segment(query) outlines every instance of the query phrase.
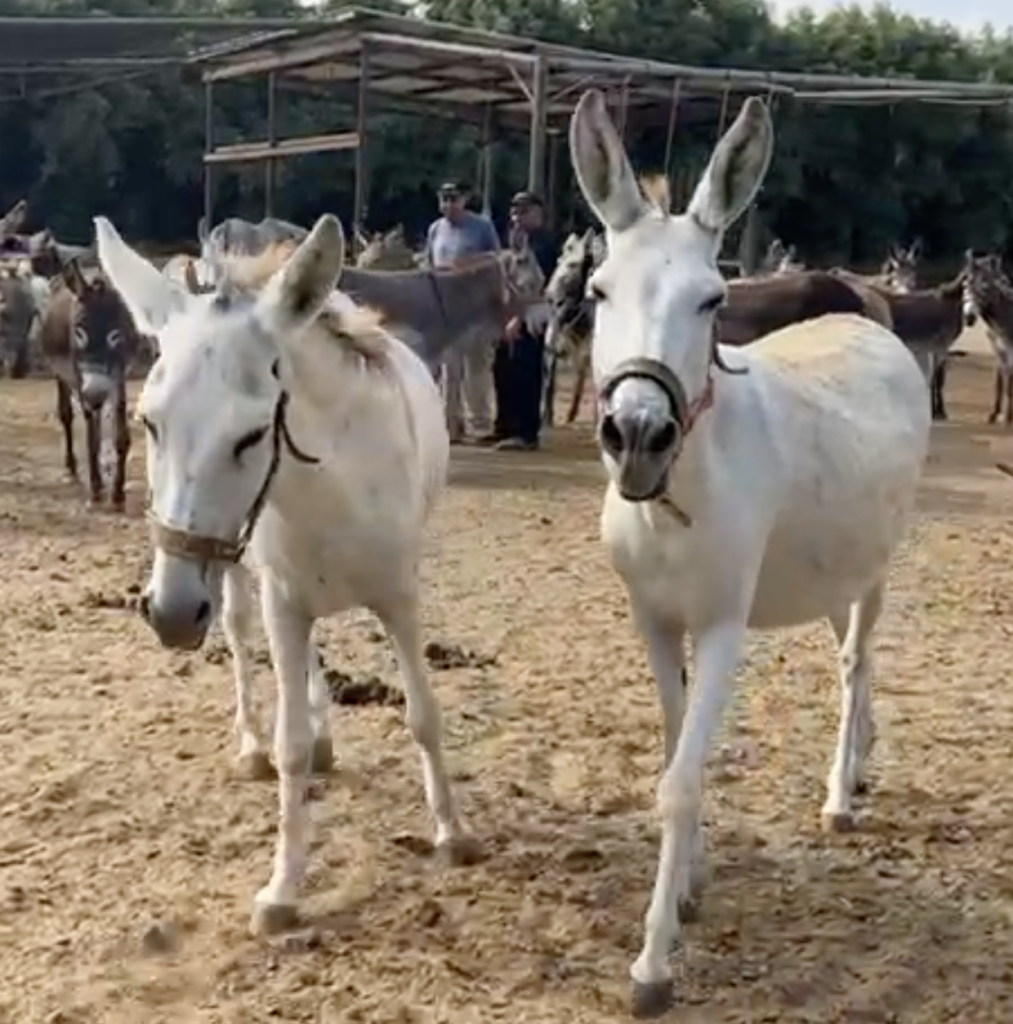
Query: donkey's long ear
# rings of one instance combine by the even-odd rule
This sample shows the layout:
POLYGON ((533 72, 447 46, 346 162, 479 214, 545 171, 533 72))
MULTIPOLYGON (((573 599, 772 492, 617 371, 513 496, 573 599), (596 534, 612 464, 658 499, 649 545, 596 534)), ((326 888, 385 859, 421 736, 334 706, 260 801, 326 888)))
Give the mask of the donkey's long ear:
POLYGON ((207 217, 202 215, 198 221, 197 232, 198 240, 202 247, 206 244, 209 236, 209 226, 207 217))
POLYGON ((340 222, 333 214, 325 214, 319 218, 309 235, 297 248, 281 269, 275 275, 258 298, 257 312, 269 329, 276 332, 297 330, 309 324, 320 313, 334 291, 344 266, 345 252, 345 239, 340 222))
POLYGON ((166 278, 149 262, 133 250, 121 237, 108 219, 99 216, 94 218, 98 259, 102 270, 125 304, 139 333, 157 335, 172 316, 186 308, 187 294, 182 287, 166 278))
POLYGON ((0 219, 0 240, 10 234, 17 233, 22 226, 27 214, 27 200, 21 199, 9 210, 0 219))
POLYGON ((620 232, 627 229, 647 211, 647 203, 642 194, 620 138, 608 114, 604 95, 598 89, 588 89, 580 99, 571 118, 569 133, 570 154, 578 184, 585 199, 602 224, 613 231, 620 232))
POLYGON ((686 211, 705 229, 719 234, 726 230, 749 206, 763 181, 768 169, 773 149, 773 126, 765 104, 758 97, 750 97, 743 105, 735 121, 718 144, 686 211))

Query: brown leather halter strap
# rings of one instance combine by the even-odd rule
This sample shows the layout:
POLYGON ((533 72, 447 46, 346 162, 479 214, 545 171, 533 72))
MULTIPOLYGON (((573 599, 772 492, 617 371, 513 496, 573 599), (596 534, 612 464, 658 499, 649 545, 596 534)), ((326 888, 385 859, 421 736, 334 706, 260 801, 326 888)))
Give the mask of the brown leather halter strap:
POLYGON ((166 554, 199 563, 224 562, 235 563, 241 560, 268 499, 270 489, 280 465, 283 442, 285 447, 296 460, 305 464, 318 464, 320 460, 304 453, 296 446, 289 432, 286 416, 289 394, 283 390, 275 408, 272 431, 272 450, 271 459, 266 475, 245 519, 238 537, 234 540, 204 536, 169 526, 158 519, 150 510, 148 516, 153 543, 166 554))

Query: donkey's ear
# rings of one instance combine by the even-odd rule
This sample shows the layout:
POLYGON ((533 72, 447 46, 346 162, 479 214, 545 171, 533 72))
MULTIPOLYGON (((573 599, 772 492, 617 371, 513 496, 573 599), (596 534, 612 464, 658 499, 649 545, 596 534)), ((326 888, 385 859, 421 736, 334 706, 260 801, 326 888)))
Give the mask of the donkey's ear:
POLYGON ((325 306, 335 289, 344 266, 345 252, 345 240, 340 221, 333 214, 325 214, 319 218, 309 235, 296 249, 261 294, 257 306, 258 313, 270 330, 277 332, 297 330, 310 324, 325 306))
POLYGON ((613 231, 620 232, 629 228, 646 212, 648 207, 628 159, 622 142, 608 114, 604 95, 598 89, 588 89, 580 99, 571 118, 569 133, 570 154, 578 184, 585 199, 602 224, 613 231))
POLYGON ((767 108, 761 99, 751 96, 743 105, 735 121, 718 144, 686 210, 702 227, 720 235, 747 209, 758 191, 768 170, 773 148, 773 127, 767 108))
POLYGON ((198 242, 203 246, 207 242, 209 234, 209 226, 207 216, 201 216, 198 222, 197 229, 198 242))
POLYGON ((147 260, 134 251, 121 237, 108 219, 99 216, 94 218, 98 259, 102 270, 125 304, 139 333, 157 335, 172 316, 186 308, 187 296, 185 289, 165 277, 147 260))
POLYGON ((13 234, 18 232, 22 226, 26 217, 28 204, 26 199, 21 199, 9 210, 0 218, 0 239, 9 234, 13 234))

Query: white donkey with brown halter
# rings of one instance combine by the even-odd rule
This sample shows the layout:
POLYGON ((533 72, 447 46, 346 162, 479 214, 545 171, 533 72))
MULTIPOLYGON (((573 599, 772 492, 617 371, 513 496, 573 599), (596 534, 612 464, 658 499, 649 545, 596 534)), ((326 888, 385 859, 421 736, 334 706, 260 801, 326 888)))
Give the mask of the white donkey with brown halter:
POLYGON ((870 693, 870 648, 892 554, 904 535, 929 444, 930 412, 925 380, 909 350, 890 331, 856 314, 828 315, 789 326, 738 351, 714 344, 714 319, 727 291, 717 264, 723 233, 748 208, 766 173, 772 151, 773 129, 763 102, 750 98, 717 147, 684 216, 675 216, 644 198, 599 91, 589 91, 580 100, 570 125, 571 156, 582 193, 607 230, 607 256, 588 281, 595 303, 593 369, 601 408, 599 438, 609 479, 601 530, 614 566, 627 587, 637 628, 644 635, 664 714, 666 759, 658 796, 663 838, 643 949, 632 965, 634 1013, 662 1013, 672 997, 667 957, 680 935, 680 906, 700 883, 702 782, 707 754, 730 698, 748 629, 773 629, 828 618, 840 643, 841 720, 822 816, 828 828, 848 827, 874 733, 870 693), (687 633, 693 640, 696 683, 686 691, 683 645, 687 633))
POLYGON ((436 846, 460 861, 475 852, 459 818, 442 754, 440 710, 426 676, 420 634, 418 573, 425 523, 446 477, 450 449, 439 394, 424 363, 334 288, 344 262, 344 240, 338 219, 325 215, 286 262, 276 252, 226 261, 216 293, 196 295, 166 278, 125 243, 105 218, 96 218, 99 260, 142 330, 157 336, 160 356, 147 379, 137 408, 148 433, 148 469, 155 558, 142 603, 143 614, 167 648, 199 648, 219 608, 236 667, 245 759, 265 759, 251 709, 243 706, 248 659, 242 646, 250 613, 250 580, 241 562, 246 548, 259 573, 265 625, 279 690, 275 740, 280 796, 279 836, 272 877, 255 898, 254 927, 269 931, 292 925, 309 850, 306 786, 311 759, 330 762, 327 699, 310 634, 315 619, 364 605, 376 613, 392 638, 407 696, 407 724, 421 752, 426 797, 436 823, 436 846))

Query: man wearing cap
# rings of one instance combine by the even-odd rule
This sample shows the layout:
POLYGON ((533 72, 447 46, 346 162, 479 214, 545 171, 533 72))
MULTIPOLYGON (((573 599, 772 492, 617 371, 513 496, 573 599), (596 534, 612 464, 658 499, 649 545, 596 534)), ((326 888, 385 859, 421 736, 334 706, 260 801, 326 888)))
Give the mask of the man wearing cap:
MULTIPOLYGON (((496 435, 498 439, 497 448, 504 450, 533 450, 538 448, 542 416, 545 330, 532 331, 520 318, 514 318, 507 325, 504 339, 497 348, 494 366, 494 373, 497 407, 496 435)), ((544 205, 540 197, 528 191, 522 191, 515 194, 511 202, 510 217, 511 231, 523 231, 546 280, 550 279, 559 255, 558 246, 544 223, 544 205)))
MULTIPOLYGON (((458 350, 448 350, 443 363, 443 381, 446 421, 452 443, 463 443, 465 435, 465 403, 471 416, 472 429, 479 443, 492 440, 491 402, 493 389, 492 368, 494 338, 485 343, 477 343, 458 350)), ((428 264, 436 269, 460 266, 479 255, 497 252, 500 248, 495 229, 488 219, 467 209, 468 190, 459 182, 447 181, 438 190, 440 217, 431 224, 428 231, 425 253, 428 264)))

